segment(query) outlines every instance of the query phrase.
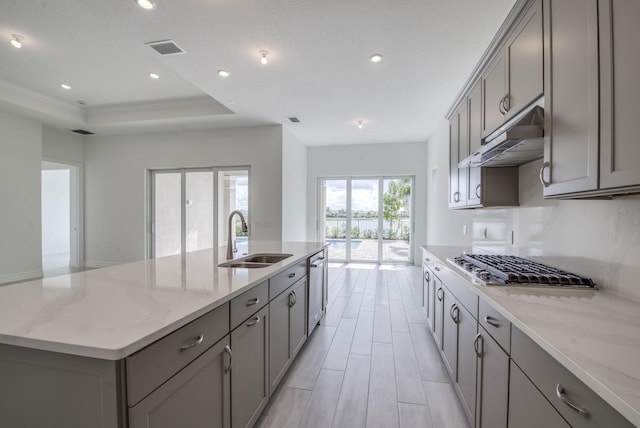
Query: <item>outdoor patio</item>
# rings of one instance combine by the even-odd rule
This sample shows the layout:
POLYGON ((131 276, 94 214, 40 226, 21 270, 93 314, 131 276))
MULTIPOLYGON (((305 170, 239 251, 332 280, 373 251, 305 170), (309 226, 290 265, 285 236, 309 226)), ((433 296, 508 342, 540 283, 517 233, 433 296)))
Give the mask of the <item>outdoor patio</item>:
MULTIPOLYGON (((359 239, 351 239, 351 260, 356 261, 378 261, 378 239, 359 239)), ((393 240, 385 239, 383 242, 383 261, 400 262, 409 262, 409 242, 404 240, 393 240)), ((344 239, 326 239, 329 244, 329 259, 333 261, 346 260, 346 245, 344 239)))

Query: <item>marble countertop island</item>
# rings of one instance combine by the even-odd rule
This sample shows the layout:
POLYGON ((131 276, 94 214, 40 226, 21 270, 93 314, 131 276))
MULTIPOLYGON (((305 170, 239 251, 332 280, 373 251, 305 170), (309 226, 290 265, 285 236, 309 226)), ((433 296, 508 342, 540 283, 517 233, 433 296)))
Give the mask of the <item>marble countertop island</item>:
MULTIPOLYGON (((471 289, 507 318, 516 327, 526 334, 572 373, 636 426, 640 426, 640 302, 629 299, 601 290, 496 286, 483 286, 467 281, 471 289)), ((451 259, 463 252, 488 252, 469 247, 422 246, 442 263, 448 265, 445 259, 451 259)))
MULTIPOLYGON (((217 266, 226 261, 226 246, 179 255, 122 264, 110 267, 4 286, 0 286, 0 343, 54 352, 112 360, 122 359, 212 310, 283 270, 322 249, 326 244, 318 242, 249 241, 247 253, 289 253, 291 257, 267 267, 256 269, 225 268, 217 266)), ((235 258, 244 257, 241 252, 235 258)))

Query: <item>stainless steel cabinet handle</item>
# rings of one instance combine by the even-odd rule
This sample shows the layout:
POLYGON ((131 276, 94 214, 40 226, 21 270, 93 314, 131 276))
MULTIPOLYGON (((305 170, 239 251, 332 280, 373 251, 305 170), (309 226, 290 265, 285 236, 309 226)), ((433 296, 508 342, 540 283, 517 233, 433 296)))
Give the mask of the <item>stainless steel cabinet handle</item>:
POLYGON ((545 168, 550 168, 550 162, 546 161, 548 162, 544 162, 540 169, 539 173, 539 177, 540 181, 544 187, 548 187, 550 183, 544 180, 544 172, 545 168))
POLYGON ((430 262, 430 259, 426 257, 425 256, 425 260, 424 258, 425 262, 430 262))
POLYGON ((561 384, 558 383, 556 387, 556 394, 559 399, 566 405, 576 412, 582 415, 587 416, 591 413, 586 409, 579 406, 572 402, 566 397, 564 393, 564 389, 561 384))
POLYGON ((247 301, 246 305, 247 307, 255 305, 259 303, 260 302, 259 298, 254 298, 248 301, 247 301))
POLYGON ((313 263, 309 265, 311 266, 309 267, 313 268, 317 268, 322 264, 317 264, 313 263))
POLYGON ((439 301, 442 301, 444 296, 444 292, 442 288, 438 288, 436 295, 439 301), (442 295, 441 293, 442 291, 442 295))
POLYGON ((232 365, 232 359, 233 355, 230 347, 228 345, 226 346, 225 347, 224 352, 228 355, 229 359, 229 363, 227 367, 224 367, 224 372, 227 373, 231 369, 232 365))
POLYGON ((424 278, 426 282, 429 282, 430 280, 430 273, 428 270, 424 272, 424 278))
POLYGON ((504 95, 503 101, 503 107, 506 115, 510 109, 510 94, 508 93, 504 95))
POLYGON ((184 345, 180 347, 180 350, 181 352, 187 350, 196 346, 203 342, 204 336, 203 334, 200 334, 196 339, 195 341, 187 345, 184 345))
POLYGON ((455 203, 460 202, 460 192, 456 191, 453 195, 453 200, 455 203))
POLYGON ((481 194, 478 192, 481 190, 481 186, 483 185, 479 184, 478 184, 475 189, 475 194, 477 198, 481 198, 481 194))
POLYGON ((440 271, 441 270, 440 267, 437 266, 433 268, 437 271, 440 271))
POLYGON ((293 295, 294 299, 293 305, 297 304, 297 296, 296 292, 292 290, 293 295))
POLYGON ((504 97, 502 97, 499 102, 499 111, 502 117, 504 117, 507 111, 503 110, 503 104, 505 100, 504 97))
POLYGON ((246 324, 246 326, 250 327, 259 323, 260 321, 260 316, 255 316, 251 321, 246 324))
POLYGON ((474 341, 474 349, 476 353, 477 356, 481 358, 482 357, 483 343, 483 339, 482 335, 478 333, 475 338, 474 341), (482 342, 482 344, 479 343, 482 342))
POLYGON ((451 305, 450 312, 450 316, 453 321, 457 324, 459 321, 459 309, 458 307, 455 303, 451 305), (454 314, 455 311, 455 316, 454 314))
POLYGON ((292 290, 289 294, 289 306, 292 307, 297 303, 297 297, 295 291, 292 290))
POLYGON ((294 278, 296 275, 295 271, 294 273, 291 273, 287 276, 290 278, 294 278))
POLYGON ((487 315, 484 319, 487 323, 495 327, 500 327, 501 325, 498 320, 491 316, 487 315))

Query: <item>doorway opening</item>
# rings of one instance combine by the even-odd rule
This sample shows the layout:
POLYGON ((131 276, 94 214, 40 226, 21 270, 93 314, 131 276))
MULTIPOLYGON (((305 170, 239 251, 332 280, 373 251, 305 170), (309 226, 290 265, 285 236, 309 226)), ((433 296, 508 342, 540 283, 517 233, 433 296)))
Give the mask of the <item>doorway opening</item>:
POLYGON ((42 243, 42 267, 44 275, 47 276, 52 273, 65 273, 74 271, 83 265, 80 259, 79 212, 79 167, 75 165, 50 161, 42 161, 41 174, 41 209, 42 243))
POLYGON ((393 263, 413 263, 412 244, 412 236, 414 228, 413 215, 413 188, 414 178, 410 176, 404 177, 400 176, 392 177, 367 177, 323 178, 319 179, 319 233, 329 245, 329 257, 330 261, 393 263))

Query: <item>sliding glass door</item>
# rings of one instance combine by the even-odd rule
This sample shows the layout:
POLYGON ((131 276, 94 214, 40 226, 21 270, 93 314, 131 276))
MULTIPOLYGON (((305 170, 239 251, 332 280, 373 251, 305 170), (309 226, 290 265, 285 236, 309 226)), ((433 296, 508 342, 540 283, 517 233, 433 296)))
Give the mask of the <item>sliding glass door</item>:
POLYGON ((324 178, 319 180, 319 231, 329 245, 329 259, 336 261, 388 262, 412 262, 413 257, 411 245, 413 227, 412 212, 413 203, 412 199, 413 177, 349 177, 345 178, 324 178))
MULTIPOLYGON (((159 257, 212 248, 217 241, 219 246, 226 243, 227 225, 226 221, 230 212, 237 209, 241 210, 249 222, 249 170, 242 168, 230 169, 210 168, 192 169, 152 170, 150 174, 149 257, 159 257)), ((245 236, 239 240, 246 241, 246 233, 239 233, 245 236)))

